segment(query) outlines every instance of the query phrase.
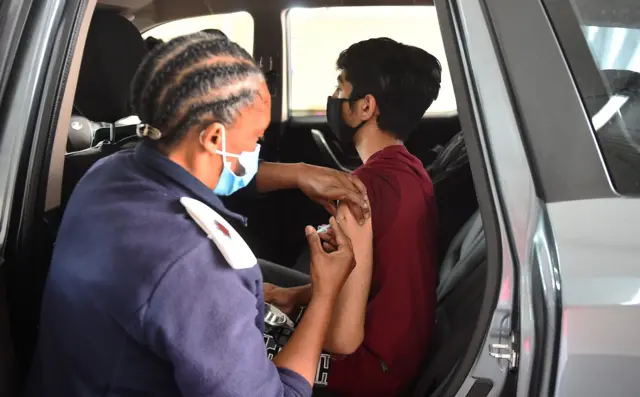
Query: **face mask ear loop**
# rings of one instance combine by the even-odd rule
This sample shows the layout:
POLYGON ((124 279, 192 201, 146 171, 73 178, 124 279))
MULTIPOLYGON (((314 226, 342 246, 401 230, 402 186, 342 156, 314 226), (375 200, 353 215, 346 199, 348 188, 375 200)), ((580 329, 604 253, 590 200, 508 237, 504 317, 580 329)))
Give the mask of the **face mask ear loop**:
POLYGON ((221 127, 222 129, 222 149, 223 165, 225 168, 229 168, 230 166, 227 161, 226 141, 226 129, 223 124, 221 127))
MULTIPOLYGON (((227 164, 226 140, 226 129, 223 124, 222 126, 221 124, 222 132, 222 150, 216 150, 216 154, 217 153, 222 156, 223 160, 223 167, 228 168, 230 164, 227 164)), ((200 142, 203 143, 204 141, 204 135, 206 131, 207 130, 203 130, 200 135, 200 142)))

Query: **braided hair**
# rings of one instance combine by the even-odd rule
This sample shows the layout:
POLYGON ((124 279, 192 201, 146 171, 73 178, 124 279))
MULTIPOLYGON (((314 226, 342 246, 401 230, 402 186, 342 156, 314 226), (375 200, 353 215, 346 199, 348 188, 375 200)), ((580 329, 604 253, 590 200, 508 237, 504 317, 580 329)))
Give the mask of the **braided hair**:
POLYGON ((210 28, 212 29, 206 29, 202 30, 202 32, 210 34, 218 38, 228 39, 228 38, 225 33, 218 29, 210 28))
POLYGON ((140 65, 131 85, 130 102, 132 113, 137 114, 142 123, 139 129, 147 139, 157 141, 169 147, 181 140, 187 132, 197 127, 203 128, 215 122, 229 125, 233 123, 241 109, 253 103, 264 80, 263 74, 251 56, 237 44, 227 39, 215 37, 206 33, 201 32, 179 37, 154 47, 140 65))

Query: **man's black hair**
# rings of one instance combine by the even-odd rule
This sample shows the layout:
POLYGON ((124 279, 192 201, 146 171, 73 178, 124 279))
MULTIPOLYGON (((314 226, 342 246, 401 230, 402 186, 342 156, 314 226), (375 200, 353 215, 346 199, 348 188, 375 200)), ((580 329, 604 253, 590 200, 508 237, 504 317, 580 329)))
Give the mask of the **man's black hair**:
POLYGON ((400 43, 388 38, 375 38, 353 44, 339 55, 337 62, 337 68, 345 73, 345 78, 354 87, 349 99, 359 99, 369 94, 375 97, 380 113, 377 120, 380 129, 391 133, 399 139, 406 140, 411 132, 415 129, 428 108, 438 96, 441 80, 441 66, 437 58, 422 49, 400 43))
POLYGON ((160 142, 169 146, 181 140, 185 133, 196 126, 204 128, 215 122, 228 125, 233 123, 240 109, 252 103, 256 99, 260 85, 264 80, 263 74, 251 56, 237 44, 228 40, 220 40, 206 33, 201 32, 178 37, 168 42, 155 46, 142 62, 131 84, 130 102, 133 114, 137 115, 143 124, 149 125, 163 133, 160 142))

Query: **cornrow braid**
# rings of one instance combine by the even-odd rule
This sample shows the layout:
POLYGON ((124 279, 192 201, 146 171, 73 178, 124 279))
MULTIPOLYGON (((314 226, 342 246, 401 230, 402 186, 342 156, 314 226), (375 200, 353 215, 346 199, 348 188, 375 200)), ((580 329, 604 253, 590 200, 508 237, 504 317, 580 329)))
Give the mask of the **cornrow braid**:
MULTIPOLYGON (((237 96, 224 100, 220 101, 214 104, 208 104, 196 106, 193 107, 188 114, 189 117, 183 117, 173 129, 178 132, 177 136, 180 136, 197 124, 210 124, 214 122, 220 122, 225 123, 219 115, 229 111, 229 110, 239 103, 250 103, 250 100, 245 96, 237 96)), ((238 116, 235 113, 233 117, 238 116)))
POLYGON ((185 64, 188 67, 197 67, 194 65, 211 63, 210 59, 230 58, 227 60, 236 64, 240 60, 244 60, 247 64, 255 66, 255 62, 248 54, 238 54, 227 50, 230 43, 217 39, 212 40, 210 35, 204 36, 205 41, 195 42, 187 47, 173 58, 168 60, 164 66, 148 83, 149 86, 147 92, 151 97, 163 99, 162 91, 166 92, 169 88, 162 83, 167 79, 168 75, 175 76, 176 78, 185 72, 185 64))
POLYGON ((222 40, 206 33, 196 33, 177 38, 165 44, 158 45, 148 56, 142 64, 132 83, 131 104, 142 123, 152 126, 161 131, 162 135, 158 141, 169 146, 179 141, 189 131, 198 126, 203 128, 216 121, 228 125, 233 123, 242 108, 253 103, 264 80, 263 74, 250 55, 237 44, 228 40, 222 40))
POLYGON ((149 98, 157 98, 157 92, 170 78, 170 76, 176 73, 189 63, 191 59, 195 59, 198 55, 189 49, 199 43, 199 40, 206 40, 206 37, 199 37, 189 40, 189 36, 185 36, 187 40, 178 45, 171 50, 164 53, 161 59, 151 71, 148 79, 144 85, 145 88, 142 95, 141 100, 148 107, 140 109, 144 113, 148 113, 150 116, 153 111, 153 101, 150 101, 149 98))
POLYGON ((141 107, 141 103, 140 102, 144 86, 148 83, 151 73, 158 63, 153 61, 171 51, 173 51, 177 47, 187 41, 187 37, 183 36, 175 39, 167 43, 161 43, 153 48, 142 61, 132 81, 130 93, 130 100, 129 102, 132 114, 139 114, 141 107))
MULTIPOLYGON (((209 66, 205 69, 199 69, 195 70, 176 86, 171 88, 165 96, 166 100, 162 101, 162 105, 158 107, 154 117, 160 125, 171 127, 170 118, 175 118, 173 111, 179 107, 185 97, 194 97, 219 87, 238 84, 238 80, 243 81, 250 77, 253 71, 250 65, 242 64, 229 65, 220 65, 213 70, 209 66)), ((225 96, 234 97, 238 97, 244 95, 246 100, 251 98, 251 87, 237 92, 231 92, 227 95, 219 95, 219 100, 226 100, 225 96)), ((224 114, 226 115, 221 114, 220 122, 225 123, 231 123, 233 116, 224 114)))

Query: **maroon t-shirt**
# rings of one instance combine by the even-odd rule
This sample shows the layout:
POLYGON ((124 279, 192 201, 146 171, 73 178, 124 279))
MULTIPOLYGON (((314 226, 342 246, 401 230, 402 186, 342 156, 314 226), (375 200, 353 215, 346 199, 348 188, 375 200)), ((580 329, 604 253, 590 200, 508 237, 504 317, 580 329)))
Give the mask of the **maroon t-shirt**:
POLYGON ((364 342, 354 354, 333 359, 327 388, 343 396, 392 396, 405 392, 418 375, 427 353, 435 316, 436 291, 436 229, 437 215, 432 183, 421 162, 400 144, 386 148, 376 153, 362 166, 354 172, 366 186, 371 205, 374 237, 374 258, 371 288, 366 314, 364 342))

